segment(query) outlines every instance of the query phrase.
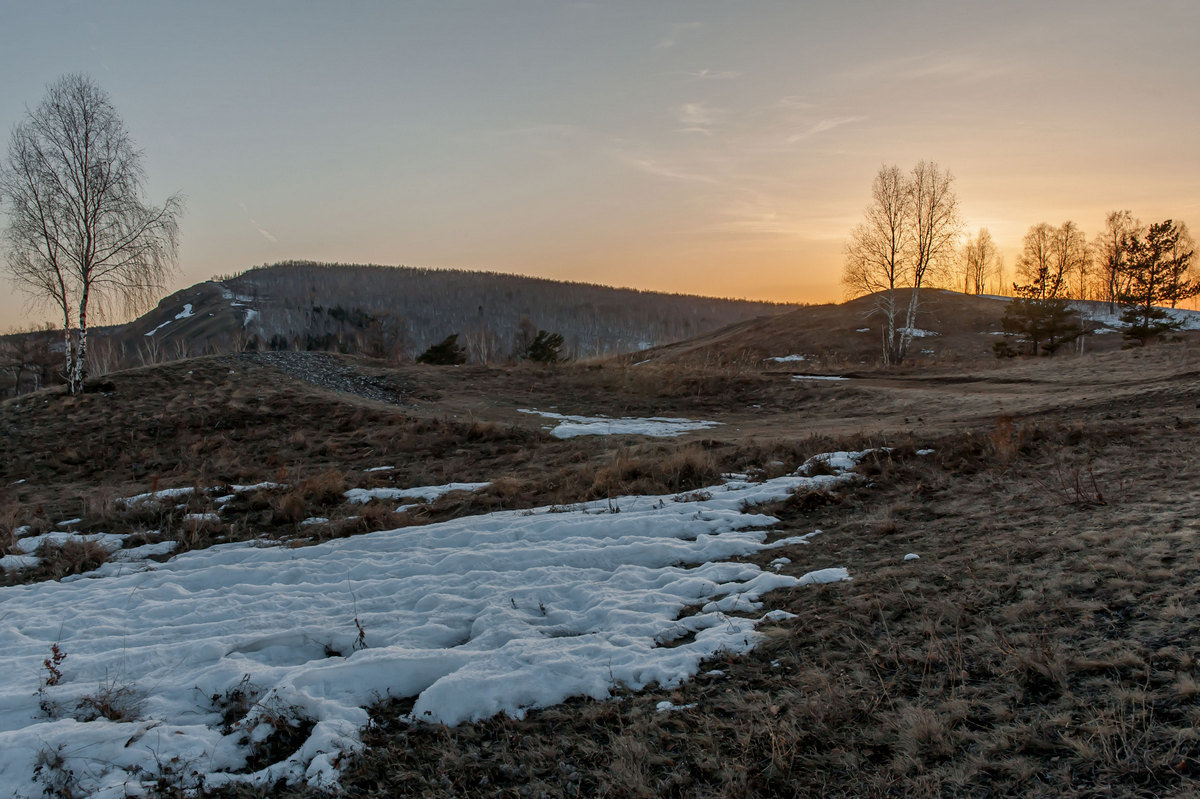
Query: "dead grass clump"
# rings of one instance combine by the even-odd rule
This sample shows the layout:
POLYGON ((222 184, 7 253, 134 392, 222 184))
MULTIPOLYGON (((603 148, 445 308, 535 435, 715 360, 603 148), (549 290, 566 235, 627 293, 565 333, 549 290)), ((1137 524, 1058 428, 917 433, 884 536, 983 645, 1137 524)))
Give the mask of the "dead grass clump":
POLYGON ((102 718, 116 722, 127 722, 139 720, 144 695, 133 686, 114 680, 106 680, 100 684, 96 693, 83 697, 77 702, 73 716, 77 721, 88 722, 102 718))
POLYGON ((311 477, 301 480, 295 491, 299 493, 310 506, 321 507, 329 507, 339 504, 344 501, 344 496, 347 486, 344 474, 338 469, 329 469, 311 477))
POLYGON ((9 554, 17 541, 16 530, 21 526, 18 522, 20 517, 18 509, 15 504, 7 508, 0 515, 0 557, 9 554))
POLYGON ((792 493, 779 505, 780 509, 788 509, 800 513, 806 513, 819 509, 842 504, 845 500, 840 493, 819 489, 802 487, 792 493))
POLYGON ((301 493, 292 491, 277 496, 271 517, 272 525, 294 525, 310 517, 309 504, 301 493))
POLYGON ((61 544, 43 543, 34 554, 42 560, 36 567, 19 571, 7 572, 4 580, 5 584, 25 583, 49 580, 57 580, 67 576, 91 571, 99 567, 109 560, 111 553, 107 548, 97 542, 85 540, 70 540, 61 544))
POLYGON ((300 707, 286 704, 272 696, 255 704, 253 712, 246 719, 253 718, 253 729, 247 730, 251 751, 243 772, 251 773, 286 759, 300 748, 308 739, 316 725, 316 720, 306 715, 300 707))
POLYGON ((210 698, 211 708, 221 716, 221 732, 227 735, 232 733, 236 728, 237 723, 244 719, 263 694, 263 688, 251 682, 250 675, 246 674, 236 685, 220 693, 214 693, 210 698))
POLYGON ((313 530, 318 539, 327 538, 338 538, 367 533, 398 528, 410 523, 403 514, 397 514, 391 506, 378 503, 370 503, 362 508, 358 515, 330 521, 328 524, 314 525, 313 530))
POLYGON ((713 455, 697 444, 637 454, 618 450, 610 464, 596 471, 592 482, 585 495, 586 500, 627 494, 657 494, 695 490, 719 481, 721 472, 713 455))

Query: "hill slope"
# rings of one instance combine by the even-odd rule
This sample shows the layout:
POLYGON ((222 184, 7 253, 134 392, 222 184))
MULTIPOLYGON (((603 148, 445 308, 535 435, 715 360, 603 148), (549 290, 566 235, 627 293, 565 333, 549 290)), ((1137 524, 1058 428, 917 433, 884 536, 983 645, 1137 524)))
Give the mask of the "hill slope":
MULTIPOLYGON (((816 367, 840 370, 879 363, 882 337, 882 319, 872 315, 873 297, 865 296, 840 304, 806 306, 780 314, 740 322, 695 337, 626 356, 624 361, 703 365, 784 366, 802 372, 816 367)), ((1001 322, 1008 298, 965 295, 951 290, 923 290, 909 362, 913 366, 959 366, 994 361, 993 346, 1002 332, 1001 322)), ((1104 303, 1076 302, 1085 328, 1092 333, 1079 344, 1086 352, 1115 350, 1124 343, 1113 327, 1117 320, 1104 303)), ((1200 312, 1179 310, 1173 312, 1189 331, 1200 328, 1200 312)), ((900 305, 908 303, 908 291, 899 292, 900 305)))
POLYGON ((199 284, 165 298, 157 309, 133 323, 128 330, 169 350, 186 340, 188 352, 262 346, 278 349, 317 349, 411 358, 450 334, 458 334, 472 362, 504 361, 540 328, 563 334, 565 354, 578 358, 639 349, 703 333, 737 321, 786 310, 786 305, 640 291, 495 273, 391 267, 313 264, 296 262, 253 269, 231 278, 199 284))

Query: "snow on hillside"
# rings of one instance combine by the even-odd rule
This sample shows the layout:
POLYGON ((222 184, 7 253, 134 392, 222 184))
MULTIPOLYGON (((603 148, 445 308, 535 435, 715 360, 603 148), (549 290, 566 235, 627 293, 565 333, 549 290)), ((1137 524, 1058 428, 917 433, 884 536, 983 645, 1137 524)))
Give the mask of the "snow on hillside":
POLYGON ((522 413, 537 415, 560 422, 549 432, 555 437, 562 439, 586 435, 644 435, 654 437, 674 437, 690 431, 705 429, 718 426, 720 422, 691 420, 683 418, 654 417, 644 418, 625 417, 621 418, 575 416, 527 409, 518 409, 522 413))
MULTIPOLYGON (((1089 300, 1070 300, 1070 307, 1078 313, 1082 319, 1092 321, 1111 329, 1118 330, 1128 326, 1119 319, 1126 307, 1119 304, 1089 300)), ((1180 323, 1182 330, 1200 330, 1200 311, 1177 308, 1162 308, 1170 318, 1180 323)), ((997 295, 980 295, 985 298, 1012 302, 1012 297, 997 295)), ((1110 332, 1101 329, 1095 332, 1110 332)))
POLYGON ((147 338, 153 336, 162 328, 174 321, 191 317, 194 315, 193 306, 190 302, 184 305, 183 310, 176 314, 173 318, 163 322, 150 331, 144 334, 147 338))
POLYGON ((75 794, 113 799, 138 794, 167 768, 174 777, 213 786, 239 781, 270 785, 280 778, 331 786, 342 754, 359 748, 369 705, 381 697, 414 697, 413 720, 454 724, 504 713, 514 716, 576 695, 605 698, 617 686, 675 685, 696 673, 702 661, 720 652, 743 652, 756 646, 762 594, 774 589, 850 578, 840 566, 796 578, 730 559, 788 543, 809 543, 812 534, 765 545, 770 516, 754 512, 755 504, 784 498, 798 487, 831 487, 855 479, 846 472, 864 453, 834 453, 821 461, 837 473, 811 477, 793 475, 756 483, 737 478, 686 496, 643 496, 479 516, 364 535, 301 548, 231 544, 185 553, 138 573, 0 588, 0 650, 5 652, 6 679, 0 686, 0 785, 17 797, 34 797, 61 778, 75 794), (303 741, 286 759, 247 768, 256 745, 293 721, 303 741))
MULTIPOLYGON (((1118 330, 1128 326, 1119 319, 1125 308, 1119 305, 1111 305, 1105 302, 1076 300, 1070 303, 1071 307, 1078 312, 1083 319, 1094 321, 1106 327, 1118 330)), ((1200 311, 1188 310, 1180 308, 1162 308, 1172 320, 1180 323, 1180 330, 1200 330, 1200 311)))

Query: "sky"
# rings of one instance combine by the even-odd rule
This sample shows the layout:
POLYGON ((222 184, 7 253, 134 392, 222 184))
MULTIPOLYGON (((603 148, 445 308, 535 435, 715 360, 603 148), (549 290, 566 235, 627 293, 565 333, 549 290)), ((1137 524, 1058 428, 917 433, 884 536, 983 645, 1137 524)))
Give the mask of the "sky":
MULTIPOLYGON (((1200 227, 1200 2, 1078 0, 1069 2, 664 0, 595 2, 412 0, 404 2, 73 2, 0 0, 0 142, 41 98, 47 84, 66 72, 85 72, 106 90, 144 156, 147 198, 156 204, 177 191, 186 197, 179 265, 169 290, 266 263, 291 259, 491 270, 657 290, 794 302, 839 301, 843 243, 869 203, 871 181, 881 166, 932 160, 953 173, 967 232, 987 226, 1011 266, 1025 231, 1035 223, 1074 220, 1091 236, 1109 211, 1127 208, 1143 220, 1182 219, 1200 227)), ((0 290, 0 331, 50 318, 6 284, 0 290)))

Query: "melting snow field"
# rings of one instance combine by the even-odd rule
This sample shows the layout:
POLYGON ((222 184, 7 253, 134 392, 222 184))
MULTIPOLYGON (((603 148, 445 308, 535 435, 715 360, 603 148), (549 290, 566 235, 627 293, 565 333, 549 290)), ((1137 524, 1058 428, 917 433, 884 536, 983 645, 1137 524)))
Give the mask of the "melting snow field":
POLYGON ((728 559, 788 544, 809 543, 814 533, 765 545, 772 517, 752 511, 756 504, 784 498, 797 487, 830 487, 856 479, 847 471, 865 453, 833 453, 820 459, 838 473, 811 477, 792 475, 757 483, 736 478, 688 496, 643 496, 526 511, 511 511, 363 535, 299 549, 233 544, 185 553, 135 574, 0 588, 0 648, 5 654, 6 678, 0 686, 0 786, 20 797, 40 796, 48 782, 70 772, 78 794, 112 798, 138 794, 166 768, 215 787, 233 781, 272 783, 280 778, 332 786, 341 756, 360 747, 368 706, 382 697, 415 697, 412 719, 450 724, 549 705, 573 696, 608 697, 615 686, 675 685, 695 674, 703 660, 721 652, 745 652, 756 645, 761 614, 760 595, 774 589, 849 579, 846 569, 832 566, 797 578, 728 559), (247 766, 253 743, 270 736, 281 718, 303 718, 312 729, 296 752, 253 773, 247 766), (222 699, 240 690, 254 698, 223 732, 222 699), (122 709, 123 721, 95 718, 100 703, 122 709), (52 645, 66 656, 54 663, 52 645), (687 606, 700 612, 679 618, 687 606))
POLYGON ((537 415, 560 422, 551 431, 551 435, 561 439, 585 435, 644 435, 654 437, 673 437, 687 432, 719 426, 720 422, 708 421, 698 421, 681 418, 653 417, 647 418, 620 418, 575 416, 520 408, 519 412, 537 415))

